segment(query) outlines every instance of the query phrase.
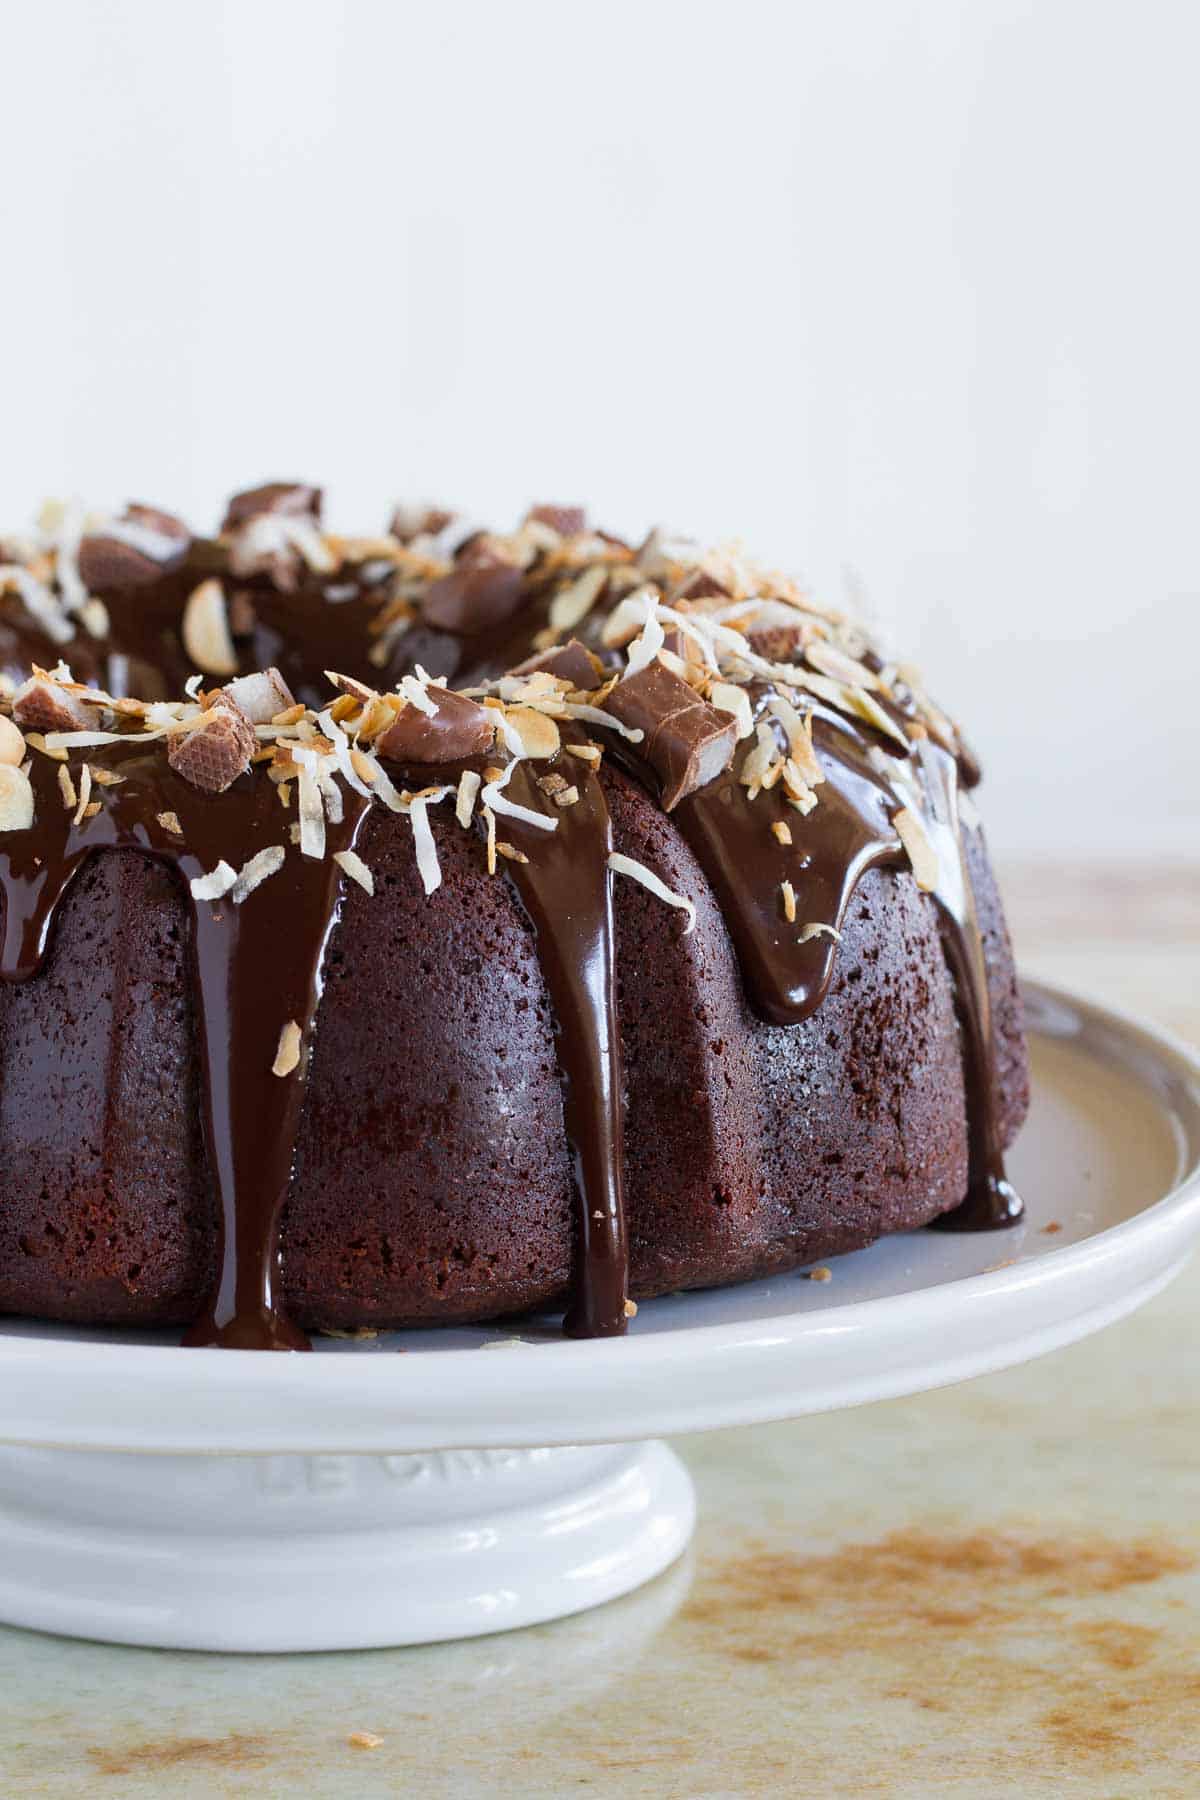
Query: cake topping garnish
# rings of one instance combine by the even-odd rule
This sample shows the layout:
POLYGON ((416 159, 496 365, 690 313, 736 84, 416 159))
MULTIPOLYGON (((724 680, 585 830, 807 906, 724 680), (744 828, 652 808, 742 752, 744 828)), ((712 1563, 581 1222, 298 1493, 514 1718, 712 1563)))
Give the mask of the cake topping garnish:
POLYGON ((280 1078, 290 1075, 299 1065, 302 1040, 300 1025, 294 1020, 287 1020, 281 1031, 277 1050, 271 1071, 280 1078))
POLYGON ((642 753, 660 777, 663 809, 670 811, 679 801, 714 780, 730 764, 738 734, 737 720, 702 701, 693 688, 656 660, 616 683, 604 702, 604 708, 625 725, 645 733, 642 753))
POLYGON ((243 713, 232 703, 218 699, 212 705, 172 732, 168 739, 167 756, 172 768, 195 786, 214 794, 222 793, 247 769, 256 746, 255 730, 243 713))
POLYGON ((0 832, 29 830, 34 820, 34 797, 31 783, 22 768, 9 762, 2 762, 0 766, 0 832))
POLYGON ((457 762, 489 751, 496 733, 496 720, 489 710, 455 691, 432 684, 415 685, 416 693, 406 692, 407 703, 402 705, 376 741, 379 754, 394 761, 433 764, 457 762))
POLYGON ((470 637, 479 635, 507 621, 521 606, 525 598, 525 576, 521 567, 498 558, 465 563, 433 582, 426 591, 422 604, 422 615, 427 624, 457 636, 470 637))
POLYGON ((683 935, 689 935, 694 928, 696 919, 696 910, 692 901, 669 887, 654 872, 638 861, 626 855, 614 852, 607 857, 607 866, 615 873, 623 874, 635 880, 667 905, 685 912, 689 918, 683 935))
POLYGON ((118 517, 89 523, 79 545, 77 564, 80 577, 89 592, 142 586, 157 580, 185 558, 193 536, 184 522, 168 512, 138 503, 130 503, 118 517))
POLYGON ((210 577, 197 585, 190 594, 184 608, 180 628, 184 647, 194 666, 206 674, 224 677, 237 675, 238 658, 230 627, 224 589, 219 579, 210 577))
POLYGON ((32 676, 14 692, 11 703, 13 718, 21 726, 44 732, 90 731, 98 724, 99 710, 78 697, 85 690, 78 685, 36 668, 32 676))

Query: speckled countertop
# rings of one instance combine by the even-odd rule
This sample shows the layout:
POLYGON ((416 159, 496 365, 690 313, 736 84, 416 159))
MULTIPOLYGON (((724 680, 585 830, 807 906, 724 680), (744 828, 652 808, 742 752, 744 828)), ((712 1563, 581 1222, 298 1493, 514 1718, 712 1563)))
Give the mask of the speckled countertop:
MULTIPOLYGON (((0 1794, 11 1796, 392 1796, 716 1796, 793 1795, 991 1800, 996 1795, 1194 1800, 1200 1785, 1200 1262, 1136 1317, 1051 1358, 954 1389, 794 1424, 716 1433, 680 1444, 697 1480, 702 1524, 686 1562, 626 1601, 550 1626, 459 1645, 353 1654, 251 1659, 119 1649, 0 1629, 0 1794), (351 1746, 356 1731, 383 1738, 376 1749, 351 1746)), ((1105 997, 1200 1040, 1200 871, 1075 874, 1053 868, 1013 871, 1007 888, 1024 968, 1105 997)))

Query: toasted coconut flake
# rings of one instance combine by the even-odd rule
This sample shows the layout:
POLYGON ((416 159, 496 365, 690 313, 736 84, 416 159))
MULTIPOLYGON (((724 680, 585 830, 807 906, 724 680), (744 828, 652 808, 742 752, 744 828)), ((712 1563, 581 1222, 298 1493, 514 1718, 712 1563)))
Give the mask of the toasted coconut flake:
POLYGON ((669 906, 684 911, 689 919, 683 934, 688 936, 695 927, 696 910, 692 901, 668 887, 660 878, 644 865, 634 859, 619 853, 611 853, 607 860, 608 866, 613 872, 629 876, 669 906))
POLYGON ((666 634, 656 612, 653 594, 647 594, 644 602, 645 620, 642 631, 630 644, 627 653, 627 663, 621 679, 633 676, 653 662, 663 648, 666 634))
POLYGON ((494 779, 490 779, 484 786, 482 792, 483 799, 491 810, 502 815, 514 818, 543 830, 551 831, 557 828, 557 820, 507 799, 503 791, 510 779, 517 764, 511 763, 494 779))
POLYGON ((6 763, 0 765, 0 832, 29 829, 34 821, 34 798, 32 786, 27 774, 22 768, 6 763))
POLYGON ((356 882, 368 895, 373 896, 375 892, 374 877, 370 868, 354 850, 343 850, 334 853, 333 860, 349 878, 356 882))
POLYGON ((162 811, 155 816, 160 827, 172 835, 177 836, 183 836, 183 829, 177 814, 173 811, 162 811))
POLYGON ((930 892, 935 891, 938 885, 939 865, 936 850, 917 814, 909 808, 902 808, 893 816, 892 823, 908 856, 918 888, 930 892))
POLYGON ((631 643, 643 631, 648 617, 661 599, 660 591, 651 584, 644 584, 623 597, 604 621, 601 633, 601 642, 605 648, 613 649, 622 648, 631 643))
POLYGON ((498 854, 508 860, 521 864, 527 864, 529 860, 528 856, 510 843, 503 840, 497 840, 495 848, 498 854))
POLYGON ((181 630, 184 646, 190 659, 206 674, 224 677, 237 676, 238 658, 229 627, 224 591, 220 581, 214 576, 199 584, 190 594, 184 609, 181 630))
POLYGON ((556 790, 552 797, 557 806, 564 808, 578 803, 580 796, 578 788, 574 784, 556 790))
POLYGON ((597 707, 582 703, 567 702, 564 709, 567 716, 580 722, 608 729, 632 743, 640 743, 644 737, 644 731, 640 728, 626 726, 612 714, 604 711, 597 707))
POLYGON ((789 826, 783 820, 775 820, 771 826, 772 834, 781 845, 791 846, 793 842, 792 834, 789 826))
POLYGON ((323 859, 325 852, 325 811, 316 773, 316 752, 310 749, 292 748, 292 758, 298 769, 298 804, 301 852, 306 856, 318 860, 323 859))
POLYGON ((600 746, 589 743, 585 744, 568 743, 563 746, 567 753, 595 768, 599 766, 603 752, 600 746))
POLYGON ((58 770, 58 781, 65 809, 71 813, 77 807, 77 794, 69 768, 64 763, 58 770))
POLYGON ((477 797, 483 780, 477 771, 468 769, 463 771, 458 784, 456 802, 456 816, 458 824, 465 829, 470 826, 477 797))
POLYGON ((836 943, 841 941, 841 932, 834 926, 826 922, 815 921, 806 923, 802 926, 798 935, 798 941, 804 943, 820 936, 826 936, 836 943))
POLYGON ((745 688, 727 682, 713 682, 709 690, 708 698, 711 705, 719 710, 732 714, 737 719, 739 740, 752 736, 754 729, 753 713, 749 696, 745 688))
POLYGON ((283 845, 267 846, 250 858, 239 872, 230 896, 234 905, 241 905, 249 895, 268 878, 282 868, 286 855, 283 845))
POLYGON ((399 690, 407 701, 427 716, 436 716, 437 706, 429 697, 426 691, 427 681, 423 681, 415 675, 406 675, 399 684, 399 690))
MULTIPOLYGON (((369 797, 370 789, 368 781, 363 778, 356 761, 356 754, 344 732, 328 708, 319 715, 321 727, 333 748, 333 754, 340 772, 350 787, 364 797, 369 797)), ((367 762, 365 756, 362 761, 367 762)))
POLYGON ((190 883, 190 890, 193 898, 202 901, 212 901, 220 899, 231 891, 238 879, 236 871, 222 858, 211 872, 202 876, 194 877, 190 883))
POLYGON ((93 782, 97 785, 104 787, 110 787, 123 784, 126 778, 98 764, 89 765, 93 782))
MULTIPOLYGON (((74 826, 80 825, 86 816, 95 816, 89 814, 92 779, 90 767, 85 763, 80 768, 79 793, 78 804, 72 822, 74 826)), ((60 774, 67 772, 65 768, 60 770, 60 774)))
POLYGON ((441 884, 442 877, 434 839, 428 817, 428 798, 421 797, 412 799, 409 810, 413 830, 418 870, 426 896, 430 896, 441 884))
POLYGON ((877 676, 862 663, 844 653, 826 639, 814 638, 805 647, 805 657, 812 666, 832 679, 847 685, 875 691, 880 686, 877 676))
POLYGON ((302 1040, 300 1025, 294 1020, 288 1020, 281 1030, 275 1059, 272 1065, 272 1073, 281 1078, 289 1075, 299 1066, 302 1040))
POLYGON ((780 885, 781 900, 785 919, 789 923, 794 923, 796 918, 796 898, 793 885, 790 880, 783 880, 780 885))
POLYGON ((489 875, 495 875, 497 866, 496 855, 496 831, 495 816, 490 807, 485 804, 481 809, 486 829, 486 862, 489 875))
POLYGON ((57 596, 29 570, 19 565, 5 564, 0 566, 0 594, 7 589, 16 592, 28 613, 51 641, 60 645, 69 642, 75 635, 74 626, 57 596))

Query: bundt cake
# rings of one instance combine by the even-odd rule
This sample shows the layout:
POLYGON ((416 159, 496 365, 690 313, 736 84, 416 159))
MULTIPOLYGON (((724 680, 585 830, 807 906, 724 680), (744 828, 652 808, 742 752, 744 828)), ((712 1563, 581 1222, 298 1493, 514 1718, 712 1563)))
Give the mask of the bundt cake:
POLYGON ((591 528, 578 508, 538 506, 507 536, 434 508, 400 510, 383 535, 355 540, 324 529, 318 489, 279 482, 235 496, 214 539, 147 505, 102 518, 50 506, 31 536, 0 541, 0 1310, 92 1324, 182 1325, 191 1345, 303 1349, 306 1334, 488 1320, 533 1308, 562 1308, 571 1335, 619 1334, 640 1297, 781 1272, 917 1226, 1005 1227, 1021 1213, 1001 1158, 1028 1105, 1027 1066, 1011 949, 970 792, 980 773, 955 723, 855 624, 741 554, 653 534, 639 546, 591 528))

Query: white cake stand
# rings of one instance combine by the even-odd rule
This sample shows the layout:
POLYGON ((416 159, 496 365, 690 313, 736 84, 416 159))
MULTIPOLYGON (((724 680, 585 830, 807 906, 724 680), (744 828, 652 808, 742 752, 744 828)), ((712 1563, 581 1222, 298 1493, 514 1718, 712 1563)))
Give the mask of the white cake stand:
POLYGON ((797 1416, 919 1391, 1020 1362, 1075 1340, 1135 1309, 1177 1274, 1200 1232, 1200 1058, 1156 1032, 1062 993, 1031 985, 1025 992, 1033 1037, 1036 1100, 1011 1164, 1028 1212, 1016 1231, 978 1236, 911 1233, 834 1262, 830 1281, 787 1278, 644 1305, 626 1341, 564 1342, 548 1321, 520 1329, 395 1335, 360 1344, 325 1340, 313 1357, 182 1351, 174 1343, 10 1322, 0 1332, 0 1561, 0 1619, 56 1632, 166 1647, 267 1651, 398 1645, 481 1634, 584 1610, 643 1583, 678 1557, 694 1525, 694 1495, 683 1465, 656 1436, 797 1416))

